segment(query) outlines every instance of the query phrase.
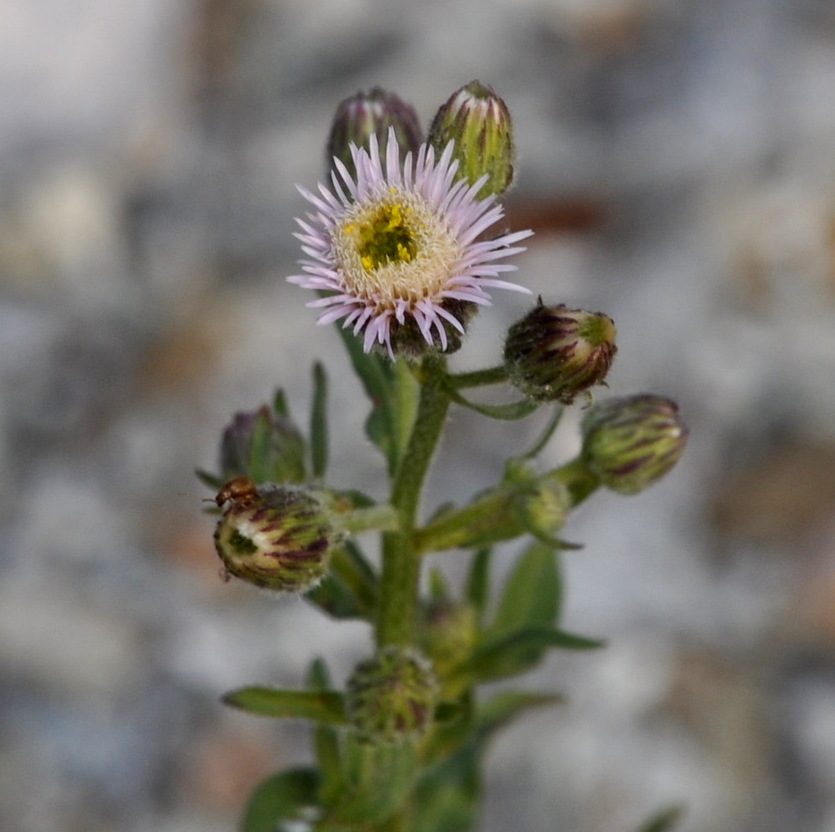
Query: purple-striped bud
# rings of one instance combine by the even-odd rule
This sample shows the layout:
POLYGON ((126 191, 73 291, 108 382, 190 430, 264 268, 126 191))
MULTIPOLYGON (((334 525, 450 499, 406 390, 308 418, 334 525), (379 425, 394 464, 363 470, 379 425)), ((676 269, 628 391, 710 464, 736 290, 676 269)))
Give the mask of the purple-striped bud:
POLYGON ((680 416, 677 404, 669 399, 649 394, 641 394, 635 396, 612 399, 594 405, 587 413, 582 423, 583 444, 582 457, 587 467, 598 476, 604 485, 614 491, 624 494, 635 494, 657 481, 673 468, 684 451, 689 431, 680 416))
POLYGON ((453 157, 459 161, 458 174, 472 184, 486 174, 488 179, 479 192, 480 199, 492 194, 502 194, 509 188, 513 180, 515 151, 511 116, 505 102, 490 87, 474 80, 456 91, 438 111, 431 125, 427 141, 439 155, 450 142, 454 141, 453 157))
POLYGON ((337 109, 327 144, 327 161, 329 168, 333 170, 333 159, 337 158, 344 163, 353 176, 356 172, 350 150, 351 143, 359 148, 368 148, 370 137, 375 134, 381 148, 386 146, 390 128, 394 128, 401 154, 401 164, 408 151, 416 152, 422 141, 422 132, 418 116, 413 107, 405 102, 397 95, 376 87, 368 93, 361 92, 341 102, 337 109))
POLYGON ((226 573, 261 588, 290 592, 304 592, 314 587, 325 576, 333 549, 341 537, 332 524, 326 503, 320 494, 310 489, 269 484, 258 487, 248 477, 239 477, 226 484, 217 495, 216 502, 224 509, 214 534, 215 548, 224 565, 226 573))
POLYGON ((569 405, 578 394, 604 382, 616 353, 616 328, 612 319, 603 314, 568 308, 564 305, 546 306, 540 301, 537 306, 509 329, 505 343, 504 356, 510 382, 528 398, 540 402, 556 401, 569 405))

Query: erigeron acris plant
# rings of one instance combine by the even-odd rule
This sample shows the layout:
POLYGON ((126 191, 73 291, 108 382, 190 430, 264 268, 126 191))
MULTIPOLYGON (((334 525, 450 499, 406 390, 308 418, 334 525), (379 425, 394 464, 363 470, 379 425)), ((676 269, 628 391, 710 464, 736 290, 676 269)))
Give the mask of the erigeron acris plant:
MULTIPOLYGON (((498 729, 529 708, 557 703, 556 694, 507 690, 484 699, 477 695, 478 685, 528 672, 552 649, 593 650, 601 643, 560 627, 559 552, 574 547, 560 537, 572 510, 602 486, 624 494, 637 494, 673 468, 684 448, 688 432, 673 401, 648 394, 592 402, 590 390, 604 382, 615 355, 615 325, 608 316, 539 300, 504 336, 501 364, 475 372, 455 373, 447 361, 465 343, 468 323, 495 290, 529 291, 502 276, 517 269, 512 260, 532 231, 504 231, 502 196, 513 181, 513 134, 507 105, 489 88, 475 81, 455 92, 439 110, 424 141, 416 112, 398 97, 378 89, 341 103, 328 140, 329 178, 314 191, 299 188, 309 207, 297 234, 305 258, 289 281, 314 292, 319 324, 336 324, 370 404, 366 434, 381 454, 390 487, 384 499, 328 488, 326 374, 314 365, 312 417, 307 435, 296 425, 281 391, 270 408, 238 414, 223 434, 219 476, 201 475, 217 492, 216 547, 226 574, 272 591, 300 593, 334 619, 364 619, 374 630, 376 651, 357 665, 343 690, 336 689, 322 660, 312 659, 306 688, 297 691, 248 686, 226 695, 226 703, 258 715, 313 721, 316 765, 277 773, 257 788, 244 814, 244 832, 308 829, 318 832, 462 832, 476 825, 481 785, 480 767, 487 743, 498 729), (482 418, 521 419, 543 406, 553 411, 541 436, 527 453, 508 460, 501 480, 460 506, 445 506, 426 518, 420 508, 425 480, 451 407, 475 410, 482 418), (577 402, 584 406, 581 453, 556 469, 539 471, 535 459, 557 427, 563 409, 577 402), (424 556, 441 551, 470 561, 463 594, 455 597, 438 572, 431 574, 428 593, 421 593, 424 556), (491 588, 490 564, 493 545, 517 539, 525 542, 503 587, 491 588), (517 393, 507 405, 485 405, 469 400, 467 390, 501 384, 517 393), (381 534, 381 564, 373 566, 355 536, 371 531, 381 534)), ((645 826, 657 832, 669 828, 675 813, 665 813, 645 826)))

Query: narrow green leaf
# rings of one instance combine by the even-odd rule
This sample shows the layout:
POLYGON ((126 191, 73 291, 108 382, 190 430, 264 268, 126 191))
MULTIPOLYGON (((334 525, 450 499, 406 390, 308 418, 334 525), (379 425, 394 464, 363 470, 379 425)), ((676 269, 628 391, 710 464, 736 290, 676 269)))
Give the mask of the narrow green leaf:
POLYGON ((253 686, 233 691, 222 697, 222 701, 226 704, 257 715, 280 718, 292 718, 307 719, 320 723, 336 725, 346 723, 343 695, 333 692, 284 690, 260 686, 253 686))
POLYGON ((200 481, 214 492, 217 492, 225 484, 223 478, 211 474, 201 469, 195 469, 195 474, 200 481))
POLYGON ((555 623, 559 607, 560 581, 554 552, 549 546, 536 542, 524 551, 517 561, 506 581, 495 617, 488 631, 488 636, 494 638, 528 627, 550 625, 555 623))
POLYGON ((483 618, 489 597, 490 581, 490 566, 492 550, 487 547, 474 552, 470 565, 465 588, 465 596, 479 614, 479 620, 483 618))
POLYGON ((547 707, 564 703, 563 695, 552 693, 535 693, 524 691, 510 691, 498 694, 480 705, 477 718, 477 731, 489 734, 494 733, 518 716, 534 708, 547 707))
POLYGON ((350 331, 338 326, 337 331, 345 347, 352 365, 360 380, 366 393, 372 404, 372 411, 367 420, 365 427, 368 438, 383 451, 388 461, 389 472, 394 473, 397 465, 397 427, 396 418, 391 398, 391 390, 393 382, 391 362, 376 354, 367 354, 363 351, 361 340, 355 337, 350 331))
POLYGON ((273 409, 278 416, 289 419, 291 418, 287 398, 285 392, 282 388, 278 388, 275 393, 273 400, 273 409))
POLYGON ((261 483, 273 481, 272 463, 274 455, 272 451, 273 435, 272 416, 266 408, 262 407, 258 412, 254 421, 251 436, 247 472, 256 483, 261 483))
POLYGON ((317 805, 317 794, 319 786, 319 774, 315 769, 305 768, 298 768, 286 771, 270 777, 259 785, 252 794, 246 809, 242 828, 244 832, 276 832, 282 823, 304 819, 306 812, 317 805))
POLYGON ((509 421, 515 421, 526 417, 537 410, 540 405, 529 400, 522 400, 508 404, 500 405, 479 404, 469 400, 447 385, 445 389, 452 401, 461 406, 485 416, 498 420, 509 421))
POLYGON ((665 809, 657 814, 639 828, 638 832, 670 832, 682 817, 684 813, 684 806, 678 805, 665 809))
POLYGON ((357 619, 371 621, 375 617, 378 591, 378 581, 375 573, 357 545, 349 539, 332 556, 328 574, 320 584, 305 594, 305 600, 319 607, 329 615, 337 619, 357 619))
POLYGON ((478 648, 461 672, 476 678, 480 683, 520 673, 531 668, 539 661, 546 650, 552 648, 559 648, 575 650, 597 649, 605 645, 601 641, 551 628, 541 627, 530 627, 486 642, 478 648))
POLYGON ((315 479, 323 479, 326 473, 329 449, 328 444, 327 413, 327 376, 324 366, 319 362, 315 362, 313 369, 313 397, 311 409, 311 426, 310 430, 311 446, 311 464, 312 474, 315 479))

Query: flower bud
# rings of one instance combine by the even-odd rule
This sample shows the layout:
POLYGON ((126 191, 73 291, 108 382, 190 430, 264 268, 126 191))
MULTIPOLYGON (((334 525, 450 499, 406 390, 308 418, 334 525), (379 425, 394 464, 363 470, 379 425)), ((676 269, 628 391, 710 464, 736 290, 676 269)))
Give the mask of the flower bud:
POLYGON ((651 394, 641 394, 629 397, 613 399, 595 405, 587 413, 582 423, 583 444, 582 457, 588 468, 599 477, 602 483, 612 490, 624 494, 635 494, 657 481, 675 465, 683 452, 690 432, 680 417, 677 404, 671 400, 651 394))
POLYGON ((307 478, 304 459, 306 450, 304 437, 291 420, 272 411, 265 404, 255 412, 238 412, 222 434, 220 453, 220 466, 222 477, 226 480, 242 476, 248 476, 259 482, 289 483, 304 482, 307 478))
POLYGON ((249 477, 239 477, 227 483, 215 498, 219 506, 225 507, 214 534, 215 546, 227 573, 256 586, 279 591, 304 592, 314 587, 325 575, 333 549, 340 539, 340 534, 335 530, 323 498, 316 492, 298 487, 279 486, 270 484, 257 487, 249 477))
POLYGON ((537 306, 509 329, 505 343, 504 354, 510 382, 527 397, 535 401, 557 401, 563 404, 570 404, 577 394, 604 382, 616 352, 616 330, 614 322, 607 315, 568 308, 562 304, 551 307, 543 305, 541 299, 537 306))
POLYGON ((553 538, 562 528, 565 522, 570 504, 570 497, 566 488, 562 483, 541 479, 533 487, 522 494, 515 508, 525 528, 540 538, 553 538))
POLYGON ((440 154, 451 140, 455 142, 453 154, 459 163, 458 174, 473 184, 486 174, 489 179, 479 192, 480 199, 492 194, 502 194, 511 186, 514 172, 513 166, 515 154, 511 116, 505 102, 489 87, 476 80, 457 90, 438 111, 431 125, 427 142, 440 154))
POLYGON ((358 664, 347 683, 347 709, 349 720, 362 739, 377 743, 394 742, 414 738, 424 731, 432 721, 438 697, 438 685, 432 667, 426 658, 413 649, 392 646, 381 649, 373 657, 358 664))
POLYGON ((370 137, 375 134, 381 148, 385 147, 389 133, 389 128, 393 128, 401 153, 401 164, 409 151, 416 152, 423 138, 418 116, 414 108, 394 94, 375 86, 369 93, 360 92, 341 102, 337 109, 327 144, 327 158, 329 169, 334 170, 333 159, 337 158, 345 164, 353 177, 356 173, 350 149, 351 143, 359 148, 368 148, 370 137))

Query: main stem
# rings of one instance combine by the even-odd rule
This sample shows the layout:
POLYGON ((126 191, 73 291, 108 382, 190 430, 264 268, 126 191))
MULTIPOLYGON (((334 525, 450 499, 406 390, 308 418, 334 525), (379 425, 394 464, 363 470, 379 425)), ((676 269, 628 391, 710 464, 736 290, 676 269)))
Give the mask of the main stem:
POLYGON ((421 560, 414 548, 413 532, 417 524, 423 486, 444 425, 450 402, 442 387, 445 370, 445 359, 433 357, 424 359, 421 369, 421 390, 417 413, 407 447, 393 482, 390 504, 400 513, 400 531, 383 534, 382 573, 376 636, 379 648, 391 645, 410 646, 415 642, 416 618, 421 560))

